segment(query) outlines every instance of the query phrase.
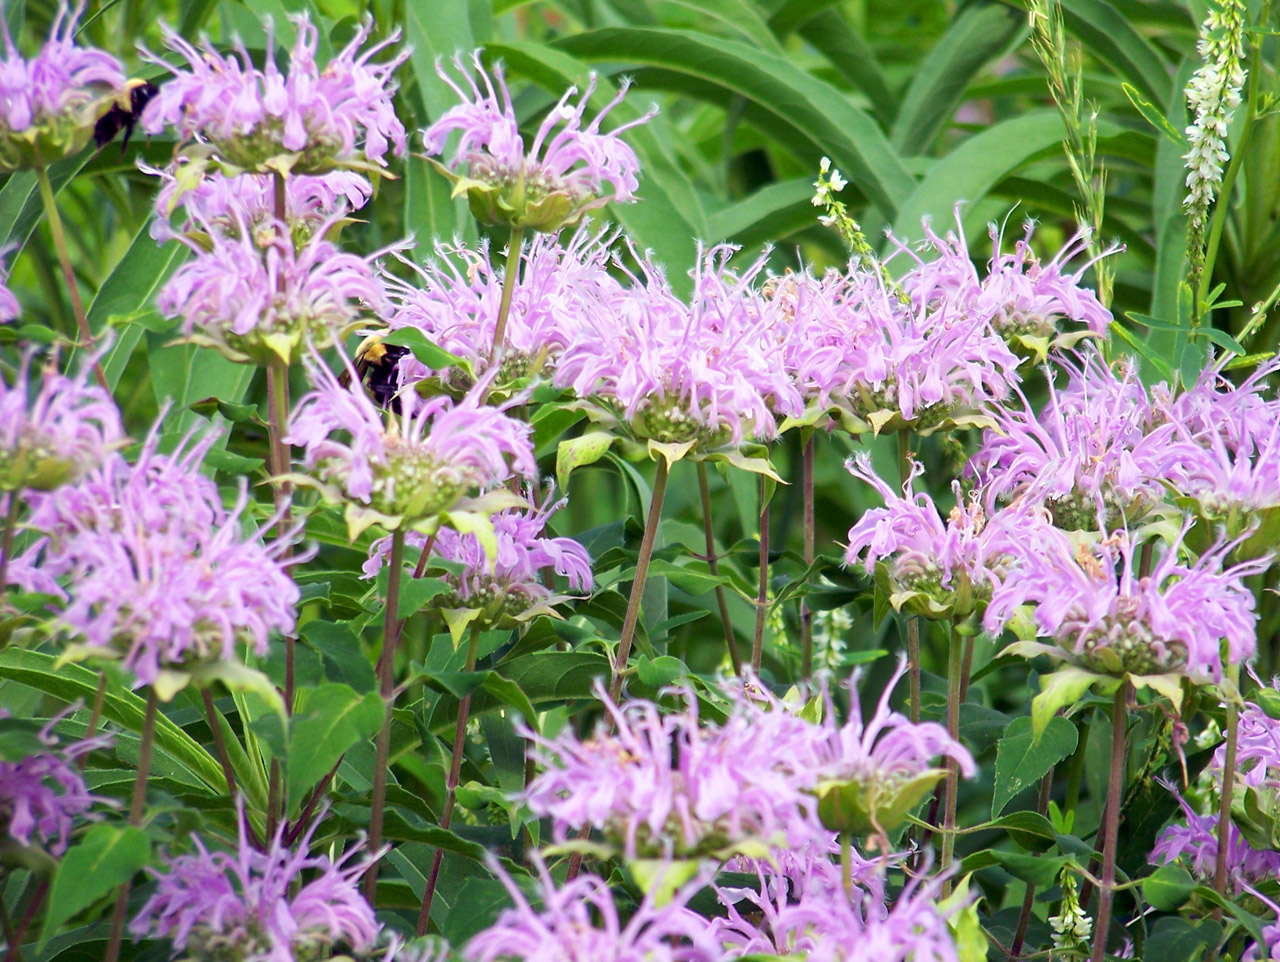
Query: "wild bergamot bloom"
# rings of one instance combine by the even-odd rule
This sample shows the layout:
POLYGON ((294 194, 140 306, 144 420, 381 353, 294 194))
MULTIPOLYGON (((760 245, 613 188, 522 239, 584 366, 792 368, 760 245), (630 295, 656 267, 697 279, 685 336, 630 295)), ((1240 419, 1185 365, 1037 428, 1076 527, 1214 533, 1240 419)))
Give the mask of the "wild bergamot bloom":
POLYGON ((125 78, 118 59, 102 50, 78 46, 74 39, 85 4, 80 0, 72 10, 60 2, 52 23, 50 37, 33 59, 22 58, 8 29, 7 18, 0 18, 5 50, 0 62, 0 170, 43 167, 81 150, 91 139, 95 124, 124 88, 125 78))
POLYGON ((439 74, 462 100, 422 132, 427 155, 443 155, 451 134, 461 134, 447 167, 439 167, 455 184, 455 194, 466 193, 475 217, 490 223, 550 232, 577 223, 585 213, 609 202, 633 202, 639 164, 633 151, 620 136, 624 131, 647 121, 657 110, 603 133, 601 121, 623 100, 630 83, 625 80, 617 95, 584 127, 584 113, 598 81, 593 72, 576 104, 577 88, 572 86, 549 112, 526 149, 500 63, 486 73, 478 50, 471 58, 479 83, 472 77, 460 54, 453 61, 465 88, 440 65, 439 74), (453 173, 465 164, 466 176, 453 173))
POLYGON ((274 34, 268 23, 265 67, 256 68, 242 42, 236 41, 236 55, 222 55, 205 38, 198 48, 165 27, 166 44, 187 61, 186 69, 168 67, 174 74, 145 108, 141 118, 142 129, 153 135, 172 125, 181 137, 206 142, 220 163, 241 171, 307 174, 322 173, 341 166, 376 170, 385 165, 387 152, 403 155, 407 136, 394 110, 395 72, 408 56, 407 50, 379 63, 372 58, 399 40, 399 31, 361 51, 373 30, 372 20, 363 21, 348 44, 321 69, 316 62, 318 30, 306 14, 291 17, 296 33, 287 74, 280 71, 276 60, 274 34))
POLYGON ((344 504, 352 538, 376 522, 391 531, 402 526, 436 530, 440 514, 468 507, 461 503, 479 491, 496 487, 514 475, 530 479, 537 476, 529 426, 482 402, 490 382, 482 380, 458 402, 444 395, 423 400, 412 388, 398 393, 398 411, 384 412, 377 407, 352 371, 352 382, 344 387, 326 365, 313 357, 306 362, 314 387, 294 409, 285 443, 305 447, 305 467, 315 475, 327 500, 344 504))

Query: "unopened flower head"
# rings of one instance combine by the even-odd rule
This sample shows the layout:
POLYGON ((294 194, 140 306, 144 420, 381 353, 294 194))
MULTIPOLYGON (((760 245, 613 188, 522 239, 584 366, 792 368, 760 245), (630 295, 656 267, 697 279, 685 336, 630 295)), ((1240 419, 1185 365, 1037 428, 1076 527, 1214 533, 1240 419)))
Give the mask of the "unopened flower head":
POLYGON ((440 64, 438 73, 462 100, 422 133, 427 155, 441 156, 451 135, 461 134, 445 173, 467 166, 466 177, 452 175, 458 192, 467 192, 474 215, 486 222, 549 232, 577 223, 586 212, 609 203, 633 202, 639 165, 632 148, 620 137, 623 132, 647 121, 656 110, 602 133, 601 122, 623 100, 630 82, 624 81, 617 95, 584 126, 585 112, 598 80, 593 72, 579 99, 577 87, 571 87, 552 108, 526 149, 500 63, 487 72, 477 51, 471 59, 475 77, 460 54, 453 61, 461 84, 440 64))
POLYGON ((187 60, 185 69, 169 67, 175 76, 163 85, 142 113, 141 127, 153 135, 172 125, 182 138, 196 137, 210 144, 219 160, 235 168, 264 173, 322 173, 340 166, 384 165, 387 153, 404 154, 407 135, 394 110, 395 72, 408 56, 407 50, 377 63, 372 58, 399 40, 399 31, 361 51, 374 29, 371 19, 361 23, 350 42, 321 69, 316 62, 319 31, 306 14, 290 17, 296 33, 287 75, 277 67, 273 29, 268 22, 264 68, 256 68, 242 42, 237 41, 235 55, 223 56, 206 39, 197 47, 165 27, 166 45, 187 60))
POLYGON ((469 962, 510 962, 514 960, 560 960, 578 962, 714 962, 722 958, 719 945, 711 938, 705 920, 684 906, 707 879, 700 878, 676 891, 671 899, 661 906, 651 892, 624 924, 610 886, 601 878, 584 874, 558 888, 540 858, 534 860, 540 886, 540 908, 535 909, 526 895, 494 861, 489 868, 499 877, 515 905, 503 911, 494 924, 473 937, 464 948, 461 956, 469 962))
POLYGON ((846 467, 857 477, 872 485, 883 497, 886 507, 867 510, 849 531, 846 564, 864 563, 868 571, 873 573, 878 562, 887 561, 895 592, 891 601, 900 611, 904 608, 922 616, 961 619, 984 606, 1012 551, 1008 539, 1022 537, 1037 523, 1032 512, 1005 507, 989 519, 977 497, 966 498, 958 482, 952 483, 956 504, 945 521, 928 493, 915 493, 913 480, 925 470, 917 461, 904 491, 895 491, 874 472, 868 455, 852 458, 846 467))
POLYGON ((1172 427, 1161 424, 1132 363, 1124 365, 1119 375, 1092 351, 1078 365, 1061 356, 1056 360, 1067 369, 1068 384, 1060 390, 1050 382, 1050 401, 1038 415, 1022 397, 1022 404, 995 412, 997 430, 985 431, 982 446, 969 464, 985 493, 989 511, 1000 501, 1016 500, 1048 508, 1055 524, 1067 530, 1109 530, 1137 521, 1164 498, 1164 487, 1158 482, 1172 427))
POLYGON ((275 221, 255 232, 241 214, 236 213, 237 231, 227 234, 205 224, 205 242, 181 237, 195 255, 178 268, 162 289, 156 303, 168 317, 182 317, 184 332, 195 342, 213 346, 230 359, 264 366, 297 361, 310 346, 320 350, 356 327, 367 312, 385 308, 384 292, 370 259, 341 251, 325 237, 325 225, 320 225, 305 246, 296 249, 290 228, 275 221))
POLYGON ((529 478, 538 476, 528 426, 482 401, 489 382, 481 381, 458 402, 444 395, 422 400, 412 388, 399 392, 399 413, 384 413, 371 400, 356 377, 346 388, 319 360, 310 357, 306 365, 315 386, 295 407, 285 443, 305 447, 305 465, 323 484, 335 486, 332 498, 371 507, 378 523, 390 528, 431 519, 476 491, 499 485, 513 475, 529 478))
POLYGON ((4 52, 0 62, 0 169, 11 170, 46 166, 82 149, 91 138, 95 123, 124 88, 125 78, 118 60, 103 50, 78 46, 74 40, 85 0, 79 0, 73 9, 60 1, 53 21, 49 38, 34 59, 22 58, 8 29, 8 20, 0 17, 0 27, 4 40, 4 52))
POLYGON ((635 699, 618 708, 600 688, 599 694, 617 727, 612 735, 603 724, 592 739, 580 740, 571 730, 551 739, 525 731, 544 770, 530 783, 523 797, 534 814, 551 817, 554 837, 563 842, 572 831, 589 825, 601 831, 629 857, 697 857, 725 849, 745 840, 807 842, 818 830, 811 820, 815 801, 805 790, 812 780, 802 761, 810 725, 783 711, 763 711, 742 699, 723 726, 713 727, 700 723, 697 699, 691 691, 684 691, 681 711, 664 714, 651 702, 635 699))
MULTIPOLYGON (((501 386, 521 377, 553 373, 562 351, 577 337, 578 319, 589 309, 587 301, 617 285, 606 273, 616 233, 606 230, 592 231, 582 226, 567 240, 559 235, 538 235, 524 248, 506 322, 501 367, 495 383, 501 386)), ((477 249, 437 243, 434 257, 422 266, 409 262, 419 277, 413 285, 388 274, 385 280, 394 309, 388 318, 391 329, 410 328, 420 330, 439 346, 468 362, 476 377, 489 370, 506 271, 514 266, 499 267, 487 241, 477 249)), ((409 383, 437 376, 452 390, 470 387, 466 373, 456 366, 434 373, 410 357, 401 362, 402 378, 409 383)))
MULTIPOLYGON (((162 183, 156 197, 157 216, 151 227, 151 236, 162 242, 184 233, 213 231, 235 237, 246 228, 257 240, 276 232, 276 180, 264 174, 227 175, 218 170, 208 171, 203 164, 180 157, 169 169, 160 170, 143 166, 143 171, 158 177, 162 183), (180 208, 185 216, 175 221, 180 208)), ((372 196, 372 184, 363 176, 351 170, 334 170, 324 174, 294 176, 285 180, 285 218, 296 246, 304 247, 318 229, 333 230, 339 216, 361 209, 372 196)))
POLYGON ((85 364, 77 375, 69 376, 57 373, 53 361, 46 365, 33 386, 30 370, 35 356, 27 351, 20 362, 12 385, 0 381, 0 493, 25 489, 48 490, 76 481, 87 471, 100 464, 124 441, 119 411, 109 394, 98 386, 87 384, 91 365, 85 364))
POLYGON ((96 819, 91 807, 104 800, 89 793, 84 777, 76 763, 83 756, 110 745, 112 738, 106 734, 76 741, 62 740, 53 730, 62 715, 50 721, 37 735, 44 749, 15 761, 0 761, 0 836, 6 835, 21 846, 39 845, 58 858, 67 850, 71 833, 77 820, 96 819))
POLYGON ((1222 679, 1224 640, 1226 660, 1236 665, 1251 657, 1256 649, 1254 599, 1243 578, 1260 570, 1258 561, 1224 568, 1230 544, 1206 552, 1189 565, 1181 560, 1181 538, 1161 549, 1155 548, 1149 575, 1134 572, 1141 547, 1121 531, 1095 545, 1046 526, 1035 540, 1027 542, 994 594, 984 618, 987 629, 997 633, 1021 605, 1033 604, 1039 635, 1056 640, 1064 658, 1096 672, 1109 675, 1178 673, 1201 683, 1222 679))
MULTIPOLYGON (((573 591, 590 591, 593 585, 590 559, 584 547, 571 538, 546 536, 547 520, 566 502, 549 502, 541 509, 507 509, 491 517, 497 549, 491 559, 477 534, 463 534, 448 528, 440 530, 432 541, 433 556, 461 569, 448 571, 443 577, 453 590, 431 600, 432 607, 444 609, 478 609, 482 613, 474 624, 482 627, 513 628, 539 614, 552 613, 551 605, 562 600, 543 578, 564 577, 573 591)), ((365 577, 373 577, 386 561, 390 546, 389 537, 375 542, 364 568, 365 577)), ((408 548, 424 548, 428 539, 415 531, 405 537, 408 548)))
POLYGON ((373 910, 359 892, 359 878, 380 853, 362 853, 361 843, 350 847, 335 862, 327 855, 310 855, 318 820, 292 845, 285 842, 283 824, 262 852, 249 843, 241 808, 238 844, 234 851, 209 851, 200 837, 192 837, 195 854, 167 857, 164 870, 147 869, 157 880, 156 890, 128 927, 135 939, 152 938, 169 940, 174 958, 226 959, 238 962, 293 962, 326 958, 343 947, 358 954, 372 949, 380 929, 373 910))
POLYGON ((765 299, 753 283, 766 265, 763 255, 739 273, 729 266, 734 248, 722 245, 702 253, 691 273, 695 287, 688 303, 676 296, 660 269, 637 253, 641 275, 630 277, 630 283, 602 287, 581 318, 580 336, 562 352, 554 382, 593 402, 602 421, 622 425, 635 438, 670 444, 691 444, 701 452, 777 435, 779 417, 802 413, 802 398, 784 368, 782 347, 765 311, 765 299))

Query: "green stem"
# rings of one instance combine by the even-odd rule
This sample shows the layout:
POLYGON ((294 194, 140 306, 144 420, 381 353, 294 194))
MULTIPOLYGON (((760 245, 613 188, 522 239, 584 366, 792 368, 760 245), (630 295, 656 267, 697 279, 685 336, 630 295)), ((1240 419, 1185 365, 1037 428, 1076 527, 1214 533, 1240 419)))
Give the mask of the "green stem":
MULTIPOLYGON (((394 701, 394 656, 401 622, 398 617, 400 590, 405 547, 405 534, 403 528, 393 530, 389 563, 387 595, 384 611, 383 649, 379 663, 379 690, 386 704, 383 724, 377 736, 371 807, 368 851, 377 853, 381 846, 390 749, 391 724, 394 701)), ((364 876, 365 896, 370 905, 374 904, 380 858, 371 863, 364 876)))
POLYGON ((620 696, 624 676, 640 612, 641 602, 661 515, 669 471, 666 458, 659 458, 651 495, 651 503, 641 544, 615 661, 609 692, 610 699, 616 703, 620 696))
POLYGON ((0 537, 0 597, 3 597, 8 588, 7 574, 14 541, 21 504, 17 491, 8 493, 9 502, 5 515, 3 533, 0 537))
MULTIPOLYGON (((441 829, 449 829, 456 802, 456 794, 460 778, 460 770, 465 751, 465 739, 471 696, 469 692, 461 699, 455 729, 450 769, 446 786, 447 792, 440 823, 441 829)), ((425 935, 429 920, 431 907, 442 863, 443 850, 437 847, 429 874, 417 926, 417 936, 425 935)), ((478 627, 472 625, 470 632, 464 672, 474 672, 477 659, 480 633, 478 627)))
POLYGON ((525 227, 512 227, 508 247, 508 253, 498 314, 495 324, 494 338, 491 350, 492 363, 500 363, 500 352, 505 348, 505 332, 514 291, 520 272, 520 267, 525 235, 525 227))
MULTIPOLYGON (((803 553, 806 570, 812 567, 815 559, 815 500, 814 477, 815 441, 813 430, 809 429, 808 436, 804 441, 802 457, 803 553)), ((813 613, 802 597, 799 612, 800 619, 802 654, 802 679, 807 682, 812 677, 813 657, 813 613)))
MULTIPOLYGON (((709 571, 714 578, 719 578, 719 568, 714 539, 708 479, 705 462, 699 460, 696 464, 699 486, 706 553, 709 571)), ((728 608, 726 595, 723 585, 716 584, 715 593, 727 649, 735 674, 740 677, 742 673, 742 664, 728 608)))
MULTIPOLYGON (((1228 852, 1230 844, 1231 808, 1237 758, 1238 736, 1238 709, 1233 693, 1226 707, 1226 752, 1218 816, 1218 845, 1214 879, 1214 889, 1220 896, 1225 894, 1228 875, 1227 870, 1228 852)), ((1239 665, 1231 665, 1227 668, 1229 680, 1238 686, 1239 665)))
MULTIPOLYGON (((46 168, 42 165, 36 168, 37 182, 56 252, 68 291, 80 338, 85 349, 92 352, 95 339, 88 324, 86 311, 80 295, 65 237, 65 233, 53 190, 46 168)), ((105 392, 111 391, 100 363, 95 354, 93 362, 94 377, 105 392)))
POLYGON ((1068 818, 1076 810, 1083 781, 1085 754, 1088 744, 1090 729, 1090 723, 1086 719, 1078 725, 1078 739, 1077 748, 1069 760, 1067 789, 1063 809, 1064 813, 1068 818))
POLYGON ((761 668, 763 651, 763 640, 768 602, 770 503, 767 478, 761 474, 759 484, 759 501, 760 505, 759 524, 759 574, 755 621, 751 659, 751 672, 758 676, 761 668))
MULTIPOLYGON (((948 673, 946 718, 948 735, 956 742, 959 738, 959 712, 962 686, 967 686, 967 680, 962 677, 963 657, 963 646, 958 644, 953 629, 948 629, 948 673)), ((950 866, 953 859, 956 836, 956 820, 959 768, 955 759, 948 759, 945 786, 945 804, 942 828, 942 844, 939 870, 944 873, 950 866)), ((948 878, 943 884, 943 898, 950 894, 951 882, 948 878)))
MULTIPOLYGON (((909 664, 910 718, 913 724, 919 723, 921 710, 921 685, 920 634, 919 619, 915 616, 906 616, 908 658, 909 664)), ((911 454, 909 448, 909 434, 904 430, 900 430, 897 435, 900 484, 904 493, 911 475, 911 454)))
MULTIPOLYGON (((158 696, 153 685, 149 690, 140 747, 138 766, 130 808, 129 825, 136 828, 141 826, 145 808, 145 797, 151 762, 158 705, 158 696)), ((112 919, 109 941, 104 956, 104 962, 118 962, 122 941, 124 924, 132 881, 126 881, 119 886, 117 899, 112 919)))
MULTIPOLYGON (((268 401, 270 409, 269 430, 269 442, 273 473, 279 479, 276 496, 277 510, 280 514, 277 530, 284 537, 289 530, 292 502, 292 485, 283 479, 289 472, 291 465, 291 452, 283 441, 289 419, 289 369, 287 363, 276 359, 267 369, 268 401)), ((286 656, 284 698, 286 712, 292 714, 295 689, 295 638, 290 633, 286 638, 286 656)))
POLYGON ((1119 687, 1114 698, 1112 720, 1113 731, 1111 759, 1104 825, 1102 874, 1099 889, 1099 905, 1090 962, 1103 962, 1110 923, 1114 890, 1117 840, 1121 805, 1124 793, 1127 755, 1126 736, 1129 683, 1126 678, 1119 687))
POLYGON ((852 876, 852 832, 846 831, 841 834, 841 871, 843 889, 846 897, 852 905, 854 901, 854 888, 852 876))
MULTIPOLYGON (((1026 888, 1015 933, 1009 949, 1008 958, 1012 962, 1020 956, 1032 912, 1036 887, 1034 883, 1027 882, 1026 888)), ((1054 769, 1052 765, 1041 781, 1037 810, 1042 817, 1047 814, 1051 791, 1054 769)))
POLYGON ((21 962, 21 953, 20 948, 26 933, 49 890, 49 879, 42 879, 35 889, 21 919, 19 921, 14 932, 13 938, 6 962, 21 962))

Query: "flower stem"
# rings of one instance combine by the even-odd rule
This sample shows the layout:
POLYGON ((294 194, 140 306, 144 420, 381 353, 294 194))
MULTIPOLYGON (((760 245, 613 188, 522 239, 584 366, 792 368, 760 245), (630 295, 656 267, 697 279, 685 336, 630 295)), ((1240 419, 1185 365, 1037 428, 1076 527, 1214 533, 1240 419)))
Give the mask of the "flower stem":
MULTIPOLYGON (((962 685, 967 687, 967 680, 962 677, 962 658, 964 646, 958 644, 954 629, 948 629, 948 675, 946 717, 948 735, 957 742, 959 735, 959 715, 962 685)), ((945 786, 945 806, 943 818, 941 857, 939 867, 940 872, 944 872, 949 868, 953 858, 956 836, 956 817, 959 771, 957 760, 948 758, 945 786)), ((949 878, 943 884, 943 898, 950 894, 951 883, 949 878)))
MULTIPOLYGON (((719 567, 714 541, 708 480, 705 462, 699 460, 696 465, 699 485, 707 560, 710 573, 715 578, 719 578, 719 567)), ((723 585, 716 584, 715 593, 727 649, 736 676, 742 676, 742 664, 728 609, 726 594, 723 585)))
MULTIPOLYGON (((811 568, 815 559, 815 501, 814 478, 815 440, 813 432, 810 428, 804 441, 802 457, 803 553, 806 569, 811 568)), ((813 613, 802 597, 799 610, 802 651, 802 679, 807 682, 811 679, 813 662, 813 613)))
MULTIPOLYGON (((276 359, 267 369, 268 401, 270 409, 269 440, 273 474, 279 479, 288 474, 291 464, 291 453, 283 442, 289 415, 289 369, 285 362, 276 359)), ((290 715, 293 709, 295 685, 295 639, 290 633, 286 638, 286 655, 284 699, 286 710, 290 715)), ((290 482, 280 480, 277 487, 276 502, 279 519, 277 530, 283 537, 290 525, 292 491, 290 482)))
MULTIPOLYGON (((1009 949, 1008 958, 1012 962, 1020 956, 1032 912, 1036 887, 1034 883, 1028 882, 1026 888, 1015 933, 1009 949)), ((1051 766, 1041 781, 1037 810, 1042 817, 1047 815, 1055 767, 1051 766)))
MULTIPOLYGON (((46 166, 41 165, 36 168, 37 180, 50 231, 68 292, 80 338, 85 349, 91 351, 95 340, 88 324, 86 311, 79 292, 67 245, 63 226, 46 166)), ((93 361, 94 377, 105 392, 111 390, 96 354, 93 361)))
POLYGON ((641 602, 661 515, 669 471, 666 459, 661 457, 657 462, 657 467, 651 495, 651 503, 637 559, 634 576, 614 665, 614 670, 609 691, 610 699, 616 703, 620 696, 624 676, 640 612, 641 602))
POLYGON ((514 291, 520 272, 520 265, 524 242, 525 227, 512 227, 508 247, 508 253, 498 314, 495 324, 494 338, 491 350, 491 363, 500 362, 500 353, 505 347, 505 332, 514 291))
MULTIPOLYGON (((405 548, 405 534, 403 528, 393 530, 389 563, 387 595, 384 612, 383 650, 379 663, 379 690, 386 704, 383 724, 377 736, 369 832, 369 851, 376 853, 381 847, 390 747, 392 712, 394 701, 394 655, 401 623, 398 617, 399 598, 405 548)), ((364 878, 365 897, 372 906, 375 898, 379 859, 370 863, 364 878)))
POLYGON ((753 674, 758 675, 761 667, 763 651, 763 640, 768 601, 768 585, 769 567, 768 563, 770 516, 770 497, 767 485, 768 479, 761 474, 759 485, 760 510, 759 519, 759 578, 754 632, 751 659, 751 669, 753 674))
POLYGON ((1113 903, 1118 829, 1121 803, 1124 794, 1127 756, 1126 734, 1129 685, 1127 678, 1121 684, 1114 697, 1112 720, 1113 732, 1111 759, 1104 826, 1102 875, 1099 890, 1099 905, 1090 962, 1103 962, 1113 903))
POLYGON ((230 801, 234 804, 237 794, 237 787, 232 766, 228 755, 220 721, 209 689, 205 686, 201 691, 203 703, 213 739, 216 753, 222 768, 230 801))
MULTIPOLYGON (((456 722, 450 769, 446 786, 446 797, 440 823, 441 829, 449 829, 456 802, 456 794, 460 778, 460 770, 464 754, 466 729, 468 721, 471 694, 467 693, 460 701, 458 718, 456 722)), ((437 847, 429 874, 417 926, 417 935, 424 935, 428 925, 431 907, 443 859, 443 850, 437 847)), ((477 658, 480 633, 478 627, 473 624, 470 631, 464 671, 469 673, 474 671, 477 658)))
MULTIPOLYGON (((1217 853, 1214 877, 1214 889, 1220 896, 1225 894, 1228 875, 1227 868, 1230 840, 1232 794, 1234 786, 1238 739, 1238 707, 1233 697, 1226 706, 1226 751, 1218 816, 1217 853)), ((1238 665, 1231 665, 1227 668, 1229 680, 1238 683, 1239 673, 1238 665)))
MULTIPOLYGON (((130 808, 129 825, 136 828, 141 826, 143 819, 146 789, 149 776, 159 698, 153 685, 149 690, 140 745, 138 767, 130 808)), ((120 884, 112 920, 109 939, 103 962, 118 962, 122 941, 125 918, 131 886, 131 881, 120 884)))
POLYGON ((49 879, 42 879, 35 889, 22 917, 15 928, 12 941, 6 962, 21 962, 22 957, 20 949, 26 933, 49 890, 49 879))
POLYGON ((852 832, 846 831, 841 834, 841 873, 843 890, 851 905, 854 899, 852 875, 852 832))
POLYGON ((4 597, 8 586, 7 576, 9 563, 14 541, 21 504, 16 491, 9 493, 5 516, 3 532, 0 536, 0 597, 4 597))
MULTIPOLYGON (((919 619, 915 616, 908 616, 906 625, 909 668, 910 718, 913 724, 919 723, 921 707, 921 679, 919 619)), ((908 433, 901 430, 897 434, 900 484, 904 492, 911 475, 911 456, 908 433)))

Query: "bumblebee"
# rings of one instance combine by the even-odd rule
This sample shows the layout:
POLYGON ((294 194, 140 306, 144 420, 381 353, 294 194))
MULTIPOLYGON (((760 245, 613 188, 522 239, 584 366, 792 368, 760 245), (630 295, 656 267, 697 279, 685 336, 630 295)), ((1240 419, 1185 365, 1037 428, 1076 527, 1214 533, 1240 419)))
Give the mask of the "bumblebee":
MULTIPOLYGON (((361 382, 380 408, 389 409, 399 413, 397 370, 399 361, 410 352, 406 347, 386 344, 380 335, 370 335, 364 339, 356 350, 354 368, 361 382)), ((344 387, 349 386, 351 379, 349 371, 344 371, 339 377, 339 383, 344 387)))
POLYGON ((96 123, 94 129, 94 142, 100 149, 111 141, 123 130, 124 134, 121 149, 123 153, 134 128, 142 112, 151 99, 158 93, 158 88, 149 81, 135 78, 127 81, 123 89, 109 108, 96 123))

